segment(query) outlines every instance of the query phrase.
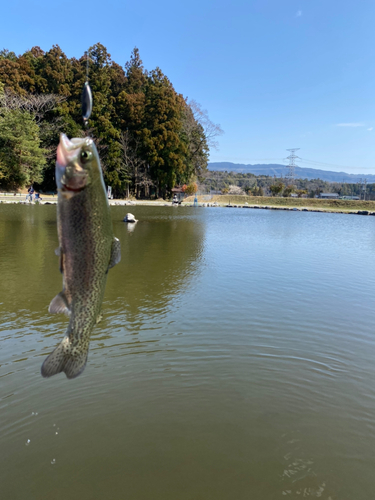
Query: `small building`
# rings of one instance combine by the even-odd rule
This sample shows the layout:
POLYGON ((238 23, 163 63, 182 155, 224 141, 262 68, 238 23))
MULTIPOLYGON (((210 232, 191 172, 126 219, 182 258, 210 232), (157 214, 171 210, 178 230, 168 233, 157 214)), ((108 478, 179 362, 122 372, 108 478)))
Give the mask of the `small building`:
POLYGON ((339 194, 337 193, 320 193, 319 196, 319 198, 324 199, 339 199, 339 194))
POLYGON ((185 196, 185 195, 181 187, 176 187, 171 189, 172 195, 176 195, 179 202, 183 200, 185 196))

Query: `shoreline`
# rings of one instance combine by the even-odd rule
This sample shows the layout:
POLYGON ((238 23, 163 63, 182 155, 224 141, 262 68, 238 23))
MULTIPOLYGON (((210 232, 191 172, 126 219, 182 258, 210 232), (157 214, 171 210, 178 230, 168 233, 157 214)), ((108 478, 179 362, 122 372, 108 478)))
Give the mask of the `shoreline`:
MULTIPOLYGON (((336 208, 316 206, 315 207, 291 204, 287 205, 260 204, 238 203, 230 203, 214 201, 203 201, 199 200, 198 206, 194 207, 193 201, 184 201, 178 206, 182 207, 205 208, 214 208, 218 207, 223 208, 260 209, 267 210, 280 210, 289 211, 312 212, 365 215, 370 215, 375 216, 375 201, 373 210, 364 210, 352 207, 343 208, 345 207, 336 208)), ((57 205, 57 197, 48 195, 43 197, 41 202, 30 202, 25 200, 23 195, 21 196, 8 195, 4 196, 0 195, 0 204, 45 205, 57 205)), ((168 206, 173 207, 171 202, 156 200, 132 200, 120 199, 118 200, 109 200, 110 206, 122 206, 126 207, 143 206, 168 206)))

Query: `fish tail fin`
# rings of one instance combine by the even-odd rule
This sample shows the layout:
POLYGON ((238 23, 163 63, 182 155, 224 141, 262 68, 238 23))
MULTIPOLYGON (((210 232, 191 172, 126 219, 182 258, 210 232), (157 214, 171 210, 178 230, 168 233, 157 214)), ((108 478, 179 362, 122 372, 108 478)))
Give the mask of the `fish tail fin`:
POLYGON ((63 340, 45 360, 41 368, 41 373, 43 377, 49 377, 61 372, 64 372, 69 379, 75 378, 82 373, 87 363, 89 343, 78 346, 73 346, 68 337, 65 337, 63 340))

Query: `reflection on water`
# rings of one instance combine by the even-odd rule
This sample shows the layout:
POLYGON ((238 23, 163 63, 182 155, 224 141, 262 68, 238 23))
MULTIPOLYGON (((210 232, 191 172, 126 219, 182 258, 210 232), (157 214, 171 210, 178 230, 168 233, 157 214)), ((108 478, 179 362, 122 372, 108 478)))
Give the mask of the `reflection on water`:
POLYGON ((136 226, 136 223, 128 223, 127 225, 127 229, 129 233, 131 233, 135 230, 136 226))
POLYGON ((40 377, 40 364, 66 330, 67 318, 47 314, 48 303, 62 287, 55 250, 57 243, 55 206, 1 206, 0 211, 1 330, 0 335, 0 441, 3 460, 0 475, 2 497, 14 499, 163 499, 202 500, 300 498, 359 500, 372 498, 375 401, 374 334, 375 218, 313 213, 159 207, 132 207, 139 222, 131 227, 123 222, 124 208, 112 207, 114 230, 122 245, 122 262, 110 271, 103 308, 104 317, 93 333, 86 372, 72 382, 60 375, 47 380, 40 377))
MULTIPOLYGON (((112 328, 125 327, 134 332, 140 331, 147 322, 147 329, 151 328, 155 329, 164 324, 170 300, 180 293, 182 289, 189 287, 192 278, 198 271, 201 260, 204 231, 204 221, 187 215, 173 218, 163 210, 159 209, 150 215, 150 209, 146 210, 142 207, 138 207, 136 218, 140 220, 135 224, 120 223, 115 226, 115 231, 121 241, 122 249, 122 262, 114 273, 110 273, 107 290, 106 301, 110 304, 112 315, 107 329, 109 336, 112 328)), ((114 218, 118 212, 120 220, 122 209, 116 208, 113 211, 114 218)))

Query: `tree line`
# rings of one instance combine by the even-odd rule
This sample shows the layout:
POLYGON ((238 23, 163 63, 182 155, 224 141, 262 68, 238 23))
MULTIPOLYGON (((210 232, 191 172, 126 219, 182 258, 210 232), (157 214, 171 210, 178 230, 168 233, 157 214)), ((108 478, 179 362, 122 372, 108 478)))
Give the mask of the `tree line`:
MULTIPOLYGON (((312 198, 323 192, 328 193, 337 193, 341 196, 357 196, 362 200, 364 197, 364 192, 363 185, 356 183, 346 183, 330 182, 319 179, 294 179, 292 185, 286 178, 278 178, 270 176, 257 176, 251 173, 244 173, 206 170, 199 178, 199 184, 198 188, 201 193, 219 192, 223 194, 245 194, 253 196, 283 196, 288 197, 295 193, 298 197, 305 196, 312 198)), ((366 200, 375 200, 375 184, 367 184, 366 189, 366 200)))
POLYGON ((0 52, 0 189, 15 190, 33 183, 43 192, 56 189, 54 174, 56 149, 61 131, 72 137, 82 137, 89 134, 94 137, 101 159, 106 184, 111 186, 115 196, 168 196, 175 185, 189 185, 206 171, 210 147, 215 147, 216 137, 222 133, 220 126, 211 122, 206 111, 194 100, 189 101, 176 91, 170 81, 160 68, 149 71, 144 68, 138 49, 134 48, 128 61, 123 67, 112 60, 106 48, 98 42, 78 59, 67 57, 57 44, 47 52, 35 47, 19 56, 5 49, 0 52), (88 71, 90 85, 93 93, 93 110, 88 123, 88 130, 84 130, 81 114, 81 94, 88 71))

